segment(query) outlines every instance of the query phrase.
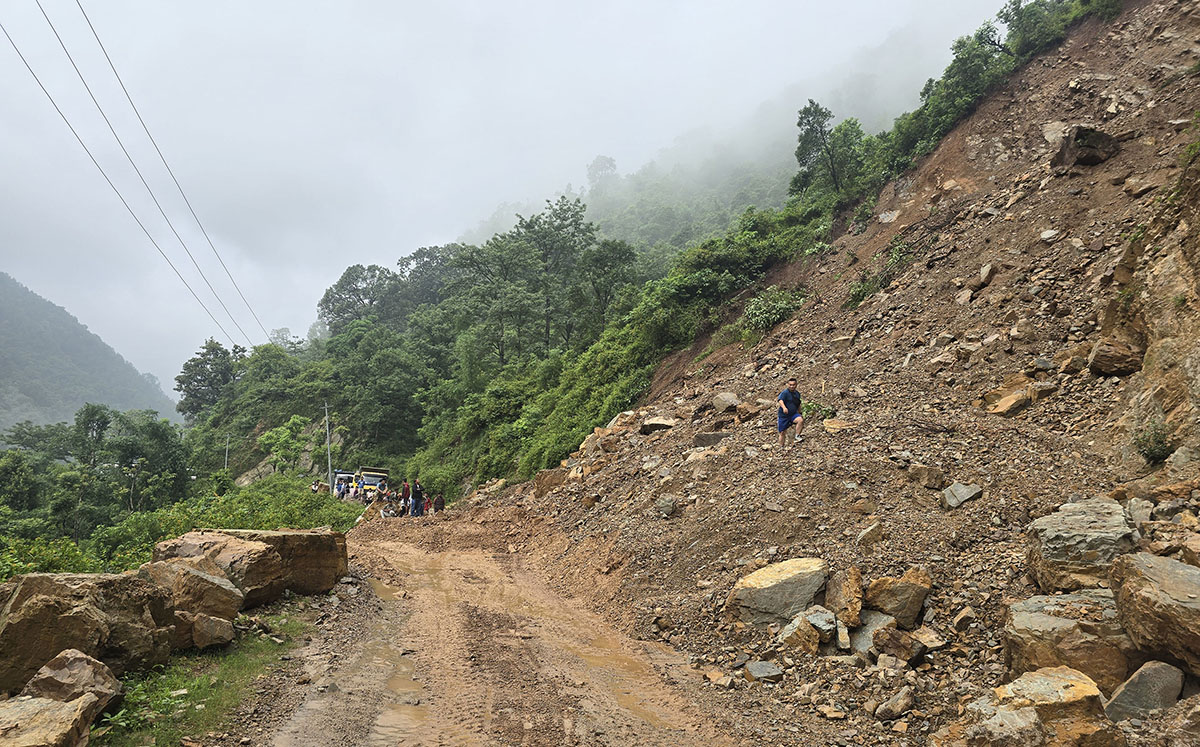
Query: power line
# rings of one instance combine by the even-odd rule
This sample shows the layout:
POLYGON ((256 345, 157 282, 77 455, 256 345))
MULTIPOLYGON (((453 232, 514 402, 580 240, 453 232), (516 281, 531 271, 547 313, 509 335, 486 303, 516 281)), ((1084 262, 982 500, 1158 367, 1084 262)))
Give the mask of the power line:
POLYGON ((232 338, 188 283, 150 233, 77 132, 31 66, 1 22, 0 29, 35 81, 85 152, 142 231, 202 308, 230 343, 232 345, 232 338))
POLYGON ((233 276, 224 262, 187 196, 141 115, 100 38, 82 5, 80 0, 75 1, 87 23, 138 120, 178 190, 180 195, 200 229, 208 244, 244 303, 265 336, 269 338, 269 334, 246 298, 233 276))
POLYGON ((127 159, 147 191, 156 207, 204 282, 234 325, 252 347, 253 343, 229 310, 198 264, 184 240, 172 223, 151 187, 127 149, 89 85, 41 3, 41 0, 34 0, 51 29, 96 108, 127 159))

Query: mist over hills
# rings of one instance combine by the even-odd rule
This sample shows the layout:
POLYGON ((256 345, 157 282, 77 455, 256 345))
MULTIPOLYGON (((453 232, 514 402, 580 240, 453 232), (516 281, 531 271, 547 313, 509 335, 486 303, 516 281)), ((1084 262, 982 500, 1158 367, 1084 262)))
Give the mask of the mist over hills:
POLYGON ((6 273, 0 272, 0 431, 26 419, 41 424, 70 420, 79 407, 88 402, 104 404, 119 410, 150 409, 169 419, 178 420, 174 405, 151 376, 143 374, 66 310, 31 291, 6 273))

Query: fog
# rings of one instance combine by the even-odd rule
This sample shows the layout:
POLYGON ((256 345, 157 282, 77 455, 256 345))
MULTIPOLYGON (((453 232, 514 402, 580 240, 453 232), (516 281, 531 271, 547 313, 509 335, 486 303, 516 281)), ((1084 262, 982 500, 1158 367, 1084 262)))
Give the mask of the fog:
MULTIPOLYGON (((84 8, 222 257, 267 330, 285 327, 302 336, 315 319, 316 301, 350 263, 391 265, 418 247, 454 240, 504 203, 526 204, 585 181, 585 167, 598 153, 614 157, 622 171, 634 170, 651 159, 701 159, 722 148, 732 157, 759 161, 790 157, 796 112, 810 96, 877 131, 916 102, 921 84, 948 63, 950 42, 992 16, 1001 0, 850 0, 846 2, 447 2, 183 1, 84 0, 84 8)), ((266 339, 218 263, 141 130, 74 0, 41 0, 71 53, 204 272, 246 334, 230 322, 168 229, 91 102, 35 2, 0 5, 0 21, 155 239, 230 335, 222 333, 155 250, 99 174, 5 39, 0 42, 0 269, 73 314, 141 370, 156 375, 168 391, 182 363, 211 335, 224 343, 259 344, 266 339)))

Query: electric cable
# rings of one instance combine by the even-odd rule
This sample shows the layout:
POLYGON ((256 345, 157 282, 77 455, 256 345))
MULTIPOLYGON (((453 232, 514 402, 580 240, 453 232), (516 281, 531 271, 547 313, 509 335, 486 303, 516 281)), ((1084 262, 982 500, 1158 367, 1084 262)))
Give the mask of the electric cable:
POLYGON ((142 231, 205 312, 229 342, 233 346, 232 338, 192 288, 138 217, 128 202, 97 160, 33 69, 5 27, 0 22, 0 29, 33 78, 92 162, 142 231))
POLYGON ((133 111, 164 166, 170 175, 182 198, 196 222, 211 249, 244 303, 265 336, 269 338, 269 334, 252 307, 220 255, 207 231, 174 173, 134 102, 95 28, 79 0, 75 1, 81 12, 133 111))
POLYGON ((141 181, 159 212, 200 276, 223 310, 251 347, 253 343, 241 327, 202 270, 182 237, 172 223, 151 187, 134 160, 112 124, 45 10, 40 0, 34 0, 96 108, 128 161, 141 181))

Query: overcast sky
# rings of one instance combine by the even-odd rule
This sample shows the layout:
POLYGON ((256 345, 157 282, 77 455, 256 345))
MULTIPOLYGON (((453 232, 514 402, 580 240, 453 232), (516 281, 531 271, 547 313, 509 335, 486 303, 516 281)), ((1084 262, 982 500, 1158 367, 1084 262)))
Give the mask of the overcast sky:
MULTIPOLYGON (((845 100, 851 77, 887 75, 902 82, 901 98, 914 102, 922 80, 941 73, 951 40, 991 17, 1001 0, 667 1, 565 2, 561 0, 445 2, 314 0, 82 0, 102 41, 222 256, 268 331, 284 326, 303 337, 323 291, 352 263, 389 265, 418 247, 451 241, 503 203, 546 198, 568 183, 583 184, 586 164, 599 153, 615 157, 622 171, 632 171, 682 134, 702 127, 717 133, 736 131, 757 113, 782 111, 780 127, 794 128, 794 113, 809 95, 845 100), (902 52, 881 60, 879 45, 902 52)), ((229 343, 146 239, 71 135, 10 46, 0 37, 0 269, 71 313, 143 371, 155 374, 169 391, 182 363, 210 336, 229 343)), ((154 208, 78 80, 33 0, 0 3, 0 21, 167 254, 234 339, 245 345, 154 208)), ((210 281, 255 345, 264 338, 184 207, 117 86, 74 0, 41 0, 78 64, 210 281)))

